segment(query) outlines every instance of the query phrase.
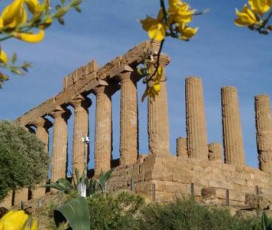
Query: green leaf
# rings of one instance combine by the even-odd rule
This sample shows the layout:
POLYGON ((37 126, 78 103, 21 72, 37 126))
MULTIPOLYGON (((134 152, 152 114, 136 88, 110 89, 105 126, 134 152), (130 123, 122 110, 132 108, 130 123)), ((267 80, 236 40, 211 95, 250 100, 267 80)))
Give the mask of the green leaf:
POLYGON ((15 53, 13 53, 12 58, 12 63, 14 64, 17 60, 17 54, 15 53))
POLYGON ((265 212, 263 212, 261 218, 261 224, 262 230, 268 230, 272 229, 272 227, 267 216, 265 212))
POLYGON ((64 19, 62 17, 58 17, 60 18, 57 18, 58 22, 62 25, 66 24, 65 23, 64 19))
POLYGON ((73 7, 75 8, 74 9, 79 13, 81 13, 81 10, 79 6, 77 5, 73 7))
POLYGON ((82 197, 78 197, 69 201, 65 204, 54 211, 54 219, 57 226, 58 226, 65 221, 67 221, 70 226, 73 230, 88 230, 90 229, 90 225, 89 210, 88 205, 86 199, 82 197))
POLYGON ((66 0, 61 0, 61 3, 64 4, 65 4, 66 0))
POLYGON ((22 73, 19 68, 15 67, 10 67, 11 72, 16 73, 14 74, 22 75, 22 73))

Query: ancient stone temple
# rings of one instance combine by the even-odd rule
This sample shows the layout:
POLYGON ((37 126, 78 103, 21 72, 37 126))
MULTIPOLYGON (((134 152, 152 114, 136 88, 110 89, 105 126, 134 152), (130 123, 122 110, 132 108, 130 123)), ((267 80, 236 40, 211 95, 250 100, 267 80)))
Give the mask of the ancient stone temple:
MULTIPOLYGON (((61 177, 65 177, 67 168, 67 150, 68 134, 67 123, 71 115, 74 115, 72 150, 73 148, 72 165, 73 169, 77 168, 82 172, 85 159, 84 154, 88 149, 81 138, 89 135, 89 109, 95 109, 95 127, 94 160, 94 176, 115 167, 111 178, 107 184, 107 189, 113 191, 128 189, 136 192, 151 200, 162 201, 168 201, 180 195, 188 196, 195 196, 199 201, 208 202, 213 202, 217 204, 243 207, 247 206, 247 196, 253 196, 272 197, 272 183, 270 179, 272 170, 272 122, 269 96, 261 95, 255 97, 257 151, 259 162, 259 170, 245 165, 245 157, 237 88, 230 86, 226 86, 221 89, 222 129, 222 143, 208 143, 205 115, 204 96, 201 78, 192 76, 185 79, 186 130, 186 137, 176 137, 176 155, 170 153, 169 146, 169 135, 166 81, 161 82, 161 90, 155 100, 148 99, 148 110, 146 115, 148 119, 148 125, 146 129, 148 133, 149 154, 143 155, 139 150, 138 88, 140 77, 135 68, 143 61, 143 51, 152 50, 155 57, 159 49, 158 44, 147 41, 136 46, 123 55, 117 57, 101 68, 94 60, 80 67, 64 78, 62 91, 53 97, 19 117, 15 122, 24 127, 35 128, 35 133, 39 139, 45 143, 45 148, 48 149, 49 137, 48 130, 51 126, 53 131, 52 144, 52 163, 51 180, 54 181, 61 177), (118 161, 112 162, 112 96, 120 90, 120 135, 120 141, 119 145, 120 157, 118 161), (87 97, 91 94, 95 95, 96 100, 92 101, 87 97)), ((4 202, 8 205, 16 204, 21 200, 31 199, 26 188, 8 197, 4 202)), ((167 55, 161 54, 160 63, 167 69, 170 59, 167 55)), ((31 195, 35 198, 45 194, 45 189, 33 190, 31 195)))

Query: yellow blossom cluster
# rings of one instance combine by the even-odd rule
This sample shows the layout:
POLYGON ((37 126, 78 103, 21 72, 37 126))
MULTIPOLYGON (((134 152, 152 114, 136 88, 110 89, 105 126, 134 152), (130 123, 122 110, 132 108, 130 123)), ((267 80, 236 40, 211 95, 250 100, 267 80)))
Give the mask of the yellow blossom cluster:
POLYGON ((3 216, 0 220, 0 230, 38 230, 38 223, 36 219, 33 220, 31 224, 30 223, 30 217, 22 210, 18 211, 10 211, 3 216))
POLYGON ((157 41, 161 41, 165 39, 166 36, 169 36, 187 41, 191 39, 197 32, 199 28, 192 28, 187 25, 191 22, 196 11, 191 9, 189 4, 180 0, 168 0, 168 8, 161 7, 161 8, 156 19, 148 16, 146 19, 140 21, 142 25, 144 30, 147 31, 149 37, 157 41))
MULTIPOLYGON (((60 4, 56 5, 55 10, 53 10, 50 4, 51 0, 12 0, 3 10, 0 14, 0 42, 4 41, 11 38, 15 38, 24 41, 24 42, 35 43, 41 42, 44 38, 45 34, 44 30, 49 27, 52 23, 54 19, 58 19, 59 23, 64 24, 63 16, 72 8, 75 8, 79 13, 80 11, 79 5, 83 0, 61 0, 60 4)), ((21 65, 15 65, 17 58, 16 54, 13 55, 10 62, 7 55, 4 51, 0 45, 0 65, 3 69, 7 69, 12 72, 16 74, 21 74, 28 69, 32 65, 26 61, 21 65)), ((8 76, 0 71, 0 88, 4 81, 8 81, 8 76)))
MULTIPOLYGON (((0 19, 0 33, 10 33, 10 36, 17 38, 26 42, 40 42, 44 37, 44 27, 51 25, 52 19, 48 20, 45 22, 40 24, 39 30, 36 34, 25 32, 21 30, 20 26, 26 24, 28 20, 28 13, 25 7, 25 4, 32 16, 31 22, 35 23, 38 19, 39 21, 41 16, 44 11, 48 10, 49 5, 47 0, 44 0, 43 4, 40 4, 38 0, 15 0, 5 7, 1 14, 0 19)), ((1 50, 0 57, 0 61, 5 64, 9 61, 7 56, 3 50, 1 50)))
MULTIPOLYGON (((159 94, 161 87, 160 82, 164 80, 164 70, 162 66, 158 66, 158 67, 155 73, 155 69, 154 64, 150 63, 149 64, 146 70, 147 80, 146 85, 146 89, 142 96, 142 102, 147 96, 152 100, 154 100, 157 95, 159 94), (151 76, 153 77, 151 78, 147 78, 151 76), (151 75, 154 74, 154 76, 151 75)), ((140 74, 142 75, 142 73, 144 71, 139 69, 140 74)))
POLYGON ((248 0, 248 4, 244 5, 241 11, 240 11, 236 9, 236 13, 237 17, 235 20, 235 24, 238 26, 247 26, 254 30, 258 30, 262 29, 267 25, 263 23, 267 23, 265 19, 265 15, 270 9, 271 11, 272 4, 272 0, 248 0))

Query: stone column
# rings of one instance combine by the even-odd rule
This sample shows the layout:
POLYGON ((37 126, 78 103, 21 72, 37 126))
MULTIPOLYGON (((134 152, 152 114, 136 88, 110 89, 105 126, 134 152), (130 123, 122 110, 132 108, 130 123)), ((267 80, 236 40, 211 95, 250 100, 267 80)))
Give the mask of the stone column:
POLYGON ((117 75, 121 81, 121 94, 120 105, 121 109, 120 114, 120 165, 128 165, 132 164, 136 162, 138 157, 138 117, 137 84, 137 80, 136 76, 133 72, 132 68, 131 71, 125 71, 117 75))
POLYGON ((206 125, 205 116, 205 112, 203 95, 203 91, 202 82, 201 78, 195 77, 186 77, 185 88, 186 110, 186 123, 187 141, 188 155, 190 158, 194 158, 208 160, 208 146, 206 125))
MULTIPOLYGON (((148 123, 149 145, 149 149, 151 153, 161 157, 168 156, 170 155, 169 144, 169 132, 168 115, 167 92, 166 79, 164 75, 164 79, 160 83, 160 90, 159 95, 156 96, 154 100, 148 96, 148 123)), ((160 65, 164 67, 170 62, 170 58, 164 54, 160 59, 160 65)))
POLYGON ((271 113, 270 100, 268 95, 259 95, 255 97, 255 110, 256 126, 256 130, 257 148, 258 152, 259 166, 260 170, 265 171, 271 172, 272 170, 272 124, 271 113))
POLYGON ((111 166, 112 154, 112 115, 111 92, 107 86, 98 86, 94 91, 96 95, 96 111, 95 134, 95 151, 94 155, 95 159, 95 175, 100 175, 101 171, 105 172, 110 170, 111 166))
POLYGON ((83 95, 77 95, 71 102, 71 103, 74 108, 74 117, 73 138, 73 153, 72 170, 78 169, 80 175, 83 173, 84 169, 85 160, 87 161, 89 153, 89 151, 85 152, 84 147, 85 149, 85 144, 82 140, 83 137, 89 136, 89 114, 88 109, 90 105, 91 107, 91 100, 88 98, 81 96, 83 95))
POLYGON ((27 188, 23 188, 19 190, 16 190, 15 192, 14 201, 14 205, 19 205, 21 202, 22 201, 24 202, 28 200, 28 195, 29 189, 27 188))
POLYGON ((240 166, 245 164, 245 160, 243 143, 242 130, 240 118, 239 104, 238 99, 237 90, 235 87, 228 86, 221 88, 221 95, 222 115, 223 133, 224 155, 225 163, 236 165, 236 166, 240 166))
MULTIPOLYGON (((52 125, 51 121, 48 120, 48 119, 41 117, 34 122, 34 124, 36 127, 36 135, 38 139, 42 141, 45 145, 45 150, 47 154, 48 152, 48 148, 49 138, 48 129, 53 126, 52 125)), ((38 187, 34 189, 32 189, 32 197, 35 198, 39 198, 45 195, 45 188, 43 187, 38 187)), ((46 183, 46 181, 45 181, 40 184, 41 185, 47 184, 46 183)))
POLYGON ((67 121, 72 113, 67 109, 63 109, 63 108, 59 106, 51 114, 54 118, 53 142, 52 161, 52 170, 51 181, 54 182, 60 178, 65 178, 66 176, 67 164, 67 142, 68 136, 67 125, 67 121))
POLYGON ((0 202, 0 207, 4 207, 8 209, 14 204, 12 204, 13 198, 13 193, 11 192, 9 192, 7 196, 0 202))
POLYGON ((210 144, 209 143, 208 148, 209 152, 208 157, 210 161, 222 162, 222 151, 223 153, 222 145, 219 143, 215 142, 210 144))
POLYGON ((38 118, 34 124, 36 127, 36 135, 40 141, 41 140, 45 145, 45 151, 48 152, 48 146, 49 138, 48 129, 53 126, 52 122, 45 118, 41 117, 39 118, 38 118))
POLYGON ((176 156, 179 157, 183 157, 187 158, 188 157, 187 150, 187 138, 185 137, 180 137, 176 139, 176 156))

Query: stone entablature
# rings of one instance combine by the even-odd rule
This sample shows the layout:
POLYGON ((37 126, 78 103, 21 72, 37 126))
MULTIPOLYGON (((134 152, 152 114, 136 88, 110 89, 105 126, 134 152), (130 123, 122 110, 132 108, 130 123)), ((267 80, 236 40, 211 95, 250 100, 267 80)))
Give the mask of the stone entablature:
MULTIPOLYGON (((95 60, 79 68, 71 74, 64 78, 63 89, 59 94, 45 102, 16 119, 17 123, 35 133, 32 126, 36 127, 36 134, 45 144, 45 148, 48 149, 48 128, 53 125, 53 142, 51 179, 54 181, 61 177, 65 177, 67 169, 67 122, 71 114, 74 113, 73 148, 73 158, 72 167, 83 171, 84 163, 88 149, 81 139, 89 134, 89 108, 95 106, 95 130, 94 175, 98 176, 101 171, 106 171, 113 167, 112 156, 112 95, 120 89, 120 158, 107 187, 109 190, 130 189, 139 193, 151 199, 159 201, 166 201, 178 195, 194 195, 201 201, 219 204, 246 206, 248 197, 256 195, 272 198, 272 184, 269 180, 272 172, 272 125, 270 103, 268 95, 260 95, 255 97, 257 147, 259 163, 259 170, 245 166, 245 158, 237 89, 232 86, 226 86, 221 89, 223 148, 220 143, 208 143, 205 116, 204 96, 201 78, 193 76, 186 78, 185 85, 186 127, 186 137, 178 137, 176 144, 176 156, 171 155, 169 147, 169 135, 167 93, 166 81, 162 81, 160 93, 155 99, 148 98, 148 130, 149 155, 139 155, 138 125, 138 91, 137 84, 141 77, 137 73, 136 68, 143 60, 143 53, 152 49, 156 61, 159 44, 147 41, 140 44, 123 55, 116 58, 99 69, 95 60), (96 96, 95 103, 87 97, 91 93, 96 96), (52 116, 54 121, 50 122, 45 116, 52 116), (74 108, 70 111, 66 107, 70 105, 74 108)), ((5 201, 8 206, 29 198, 29 193, 25 189, 7 197, 5 201)), ((171 58, 163 54, 160 58, 160 65, 167 66, 171 58)), ((34 198, 45 194, 44 190, 39 191, 33 190, 34 198)))

